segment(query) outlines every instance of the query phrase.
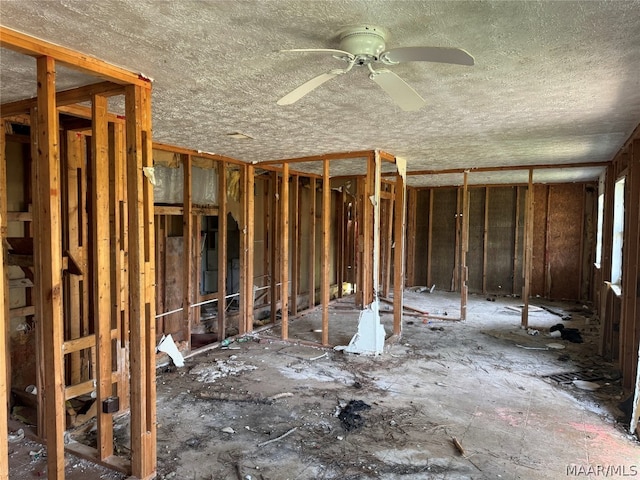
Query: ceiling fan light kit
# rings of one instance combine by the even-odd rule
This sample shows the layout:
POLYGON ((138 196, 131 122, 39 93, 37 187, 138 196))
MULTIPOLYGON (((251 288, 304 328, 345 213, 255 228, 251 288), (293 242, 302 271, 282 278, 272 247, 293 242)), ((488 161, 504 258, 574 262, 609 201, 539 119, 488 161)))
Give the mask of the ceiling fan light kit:
POLYGON ((369 72, 369 78, 382 88, 403 111, 414 111, 420 109, 426 102, 415 90, 391 70, 384 68, 374 70, 374 64, 395 65, 402 62, 418 61, 436 62, 472 66, 475 60, 468 52, 457 48, 435 47, 407 47, 385 50, 389 33, 385 28, 372 25, 359 25, 345 28, 339 32, 340 49, 289 49, 280 51, 285 52, 327 53, 348 64, 344 69, 334 69, 311 79, 280 99, 277 105, 291 105, 326 82, 351 71, 354 66, 362 67, 366 66, 369 72))

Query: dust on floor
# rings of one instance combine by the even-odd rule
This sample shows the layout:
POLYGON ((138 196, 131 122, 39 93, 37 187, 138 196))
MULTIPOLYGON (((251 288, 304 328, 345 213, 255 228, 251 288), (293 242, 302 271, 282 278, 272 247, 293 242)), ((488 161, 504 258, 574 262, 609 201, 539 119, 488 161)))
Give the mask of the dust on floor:
MULTIPOLYGON (((622 415, 616 406, 624 397, 616 368, 596 356, 598 325, 590 310, 582 305, 554 304, 557 315, 541 308, 530 312, 531 333, 521 329, 517 299, 470 296, 466 322, 434 321, 411 315, 404 317, 401 342, 387 346, 381 356, 359 356, 277 340, 278 327, 253 336, 249 342, 233 343, 226 349, 216 349, 188 359, 184 368, 162 367, 158 369, 158 478, 186 480, 229 479, 257 480, 314 479, 554 479, 572 477, 593 478, 597 469, 609 468, 607 478, 626 478, 640 474, 640 444, 615 420, 622 415), (581 390, 573 383, 560 383, 547 375, 590 371, 600 387, 597 391, 581 390), (560 322, 581 332, 585 342, 578 344, 548 336, 550 327, 560 322), (547 347, 556 343, 565 348, 547 347)), ((449 294, 407 291, 405 302, 418 308, 458 316, 459 296, 449 294)), ((357 312, 332 309, 331 334, 347 342, 357 326, 357 312)), ((321 320, 318 312, 289 322, 290 335, 295 339, 313 339, 321 320)), ((126 428, 115 428, 124 434, 115 441, 126 452, 126 428)), ((392 315, 382 315, 387 334, 391 333, 392 315)))

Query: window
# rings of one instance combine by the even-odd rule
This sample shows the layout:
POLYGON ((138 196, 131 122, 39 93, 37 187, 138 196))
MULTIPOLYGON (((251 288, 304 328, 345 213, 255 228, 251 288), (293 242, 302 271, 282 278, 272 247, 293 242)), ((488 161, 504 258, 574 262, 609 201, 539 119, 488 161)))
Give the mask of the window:
POLYGON ((615 285, 621 286, 622 274, 622 261, 623 245, 624 223, 624 216, 625 178, 616 181, 614 195, 614 207, 613 230, 612 266, 611 271, 611 283, 615 285))
POLYGON ((602 257, 602 244, 603 234, 604 200, 604 193, 600 193, 598 196, 597 215, 597 223, 596 246, 596 250, 595 267, 600 268, 602 257))

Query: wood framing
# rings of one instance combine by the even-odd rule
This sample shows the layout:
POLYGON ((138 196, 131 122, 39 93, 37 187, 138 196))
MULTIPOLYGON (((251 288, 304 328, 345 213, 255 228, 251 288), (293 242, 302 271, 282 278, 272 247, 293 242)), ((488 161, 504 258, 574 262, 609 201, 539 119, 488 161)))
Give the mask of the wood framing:
POLYGON ((39 283, 40 298, 37 304, 39 344, 43 346, 42 357, 44 395, 44 430, 46 434, 48 475, 51 480, 64 479, 64 440, 65 420, 63 406, 65 401, 64 392, 63 363, 62 268, 60 204, 59 155, 58 147, 59 141, 57 114, 55 99, 55 60, 50 57, 44 56, 37 59, 37 85, 38 91, 36 139, 38 147, 35 170, 36 174, 35 227, 38 234, 34 251, 39 283))
MULTIPOLYGON (((0 310, 3 320, 0 326, 0 438, 8 438, 7 422, 8 418, 8 392, 11 385, 11 378, 9 364, 7 360, 9 352, 7 331, 9 326, 8 301, 5 301, 5 297, 8 293, 8 278, 4 270, 4 266, 7 262, 7 254, 5 250, 5 244, 7 221, 6 189, 4 188, 6 184, 5 129, 4 121, 0 120, 0 186, 3 186, 4 193, 0 194, 0 254, 2 258, 0 265, 0 310)), ((8 442, 0 440, 0 480, 8 480, 9 471, 8 462, 8 442)))
POLYGON ((404 305, 403 296, 405 281, 405 256, 404 251, 406 230, 406 217, 407 207, 406 203, 407 193, 406 185, 402 175, 397 175, 395 189, 394 236, 394 249, 393 253, 394 273, 393 279, 394 307, 394 322, 393 331, 394 335, 401 335, 402 331, 402 314, 404 305))
POLYGON ((526 202, 525 221, 523 245, 523 268, 522 272, 523 278, 523 284, 521 296, 523 303, 521 318, 521 325, 524 329, 528 327, 529 300, 530 294, 530 283, 532 266, 533 246, 534 197, 533 178, 533 170, 529 169, 528 186, 526 196, 526 202))
MULTIPOLYGON (((111 371, 112 367, 111 324, 110 223, 108 218, 109 208, 109 175, 102 172, 109 171, 107 105, 107 97, 96 95, 92 99, 93 119, 92 133, 91 184, 93 284, 93 297, 92 314, 95 326, 97 366, 96 370, 97 400, 99 406, 112 395, 111 371)), ((101 460, 113 455, 113 426, 111 414, 105 413, 98 409, 97 419, 98 433, 98 455, 101 460)))
POLYGON ((153 214, 153 191, 149 181, 143 173, 143 168, 152 166, 151 124, 150 113, 150 93, 137 85, 126 86, 125 102, 127 138, 127 187, 129 227, 129 280, 130 296, 129 313, 131 337, 131 462, 132 474, 140 479, 152 478, 155 474, 156 456, 155 322, 154 281, 153 214))
POLYGON ((255 234, 254 226, 255 206, 255 182, 254 169, 253 165, 246 165, 243 169, 243 187, 242 191, 243 205, 243 222, 240 266, 241 264, 241 284, 243 287, 240 308, 239 333, 242 334, 253 330, 254 306, 255 295, 254 294, 254 256, 255 234))
MULTIPOLYGON (((184 335, 184 339, 188 342, 189 349, 191 349, 191 333, 193 314, 191 305, 193 304, 194 292, 194 284, 195 278, 193 254, 194 234, 193 208, 192 201, 192 156, 189 154, 180 154, 183 166, 183 211, 182 215, 183 231, 183 256, 182 260, 183 264, 182 279, 183 296, 182 307, 182 319, 184 335)), ((222 340, 219 336, 218 340, 222 340)), ((195 285, 197 289, 197 283, 195 285)))
POLYGON ((45 56, 66 66, 94 76, 98 76, 107 80, 126 85, 136 85, 143 88, 150 89, 150 80, 126 70, 100 60, 48 42, 34 38, 6 27, 0 26, 0 46, 28 55, 39 58, 45 56))
POLYGON ((321 266, 322 270, 321 291, 322 317, 322 345, 329 346, 329 310, 328 312, 330 293, 330 280, 329 276, 330 270, 330 215, 331 193, 330 166, 330 162, 327 158, 323 163, 322 200, 322 257, 321 266))
POLYGON ((316 237, 316 226, 317 194, 317 183, 315 178, 310 178, 310 193, 309 218, 310 222, 309 231, 309 241, 308 286, 309 293, 308 306, 309 309, 315 307, 315 298, 316 294, 315 279, 316 237))
POLYGON ((226 162, 222 161, 218 163, 218 204, 219 208, 218 221, 218 283, 217 290, 218 298, 217 305, 218 309, 217 316, 217 321, 218 341, 222 341, 226 336, 227 325, 226 318, 226 311, 227 279, 228 227, 227 214, 228 210, 227 203, 227 173, 226 162))
POLYGON ((468 173, 466 170, 463 174, 462 201, 461 237, 460 262, 460 290, 461 294, 460 315, 460 320, 466 320, 468 293, 468 276, 467 256, 469 248, 469 203, 468 180, 468 173))
POLYGON ((283 167, 280 201, 280 219, 281 217, 280 228, 281 247, 280 250, 281 260, 280 264, 281 300, 281 324, 282 340, 288 339, 289 281, 289 185, 289 166, 286 162, 283 167))
POLYGON ((302 234, 300 225, 302 212, 300 190, 300 177, 296 174, 293 179, 292 203, 294 206, 294 211, 292 216, 293 222, 291 241, 292 248, 291 251, 291 267, 292 271, 291 280, 291 299, 290 306, 291 314, 295 317, 298 313, 298 297, 300 289, 300 274, 301 276, 300 254, 301 236, 302 234))

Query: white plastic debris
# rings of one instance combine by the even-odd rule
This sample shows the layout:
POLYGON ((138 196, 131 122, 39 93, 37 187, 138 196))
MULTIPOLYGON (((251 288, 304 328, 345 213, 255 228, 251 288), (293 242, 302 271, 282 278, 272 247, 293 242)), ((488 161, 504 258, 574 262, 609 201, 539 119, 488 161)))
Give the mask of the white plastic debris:
POLYGON ((8 441, 9 443, 13 443, 18 442, 24 439, 24 431, 23 429, 19 429, 14 433, 10 433, 8 436, 8 441))
POLYGON ((171 334, 163 336, 158 345, 156 351, 167 353, 177 367, 184 367, 184 359, 182 355, 178 349, 173 339, 171 334))
POLYGON ((573 384, 578 388, 589 391, 594 391, 602 387, 598 384, 594 382, 585 381, 581 380, 573 380, 573 384))
POLYGON ((385 336, 385 331, 380 321, 379 306, 378 300, 374 300, 365 310, 361 311, 358 326, 358 330, 351 340, 348 346, 337 346, 334 350, 343 350, 350 353, 367 354, 379 355, 383 352, 385 336))
POLYGON ((236 433, 234 429, 230 427, 224 427, 221 431, 225 433, 233 434, 236 433))

